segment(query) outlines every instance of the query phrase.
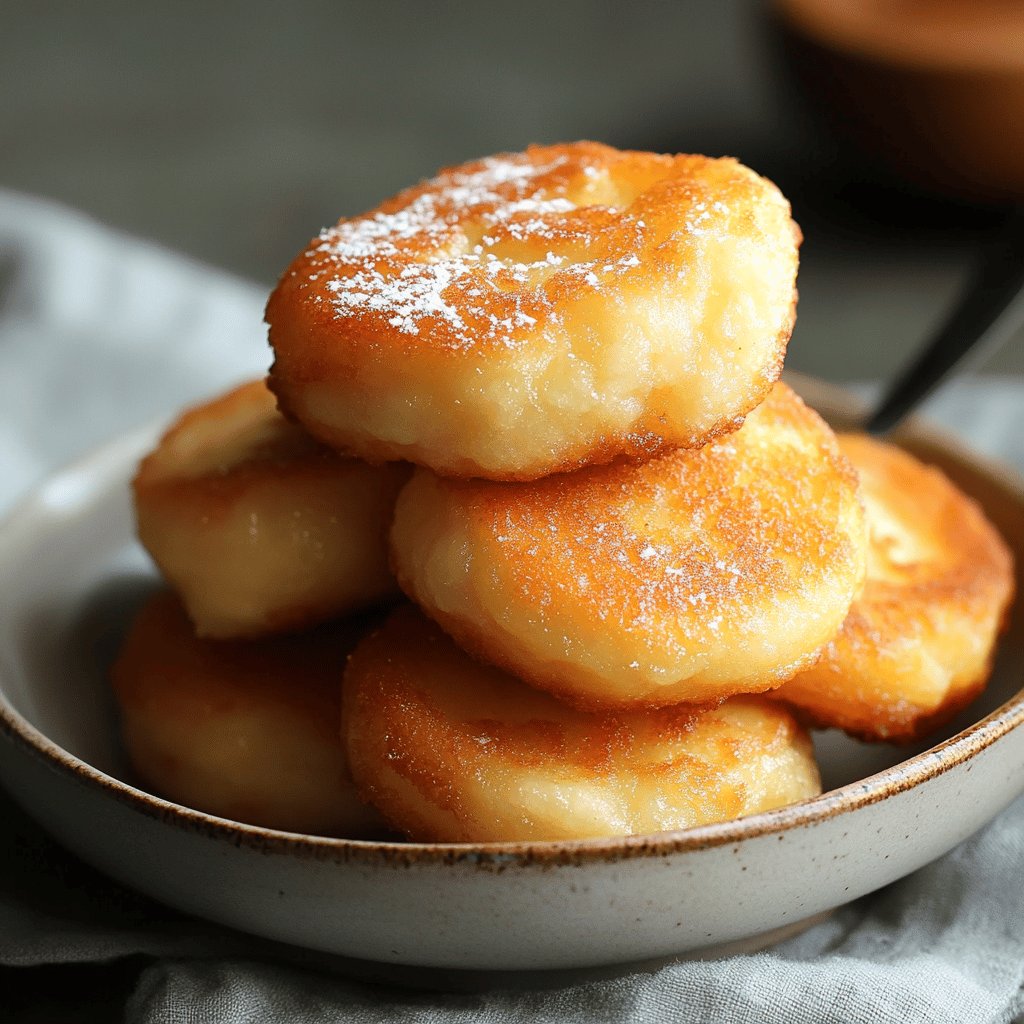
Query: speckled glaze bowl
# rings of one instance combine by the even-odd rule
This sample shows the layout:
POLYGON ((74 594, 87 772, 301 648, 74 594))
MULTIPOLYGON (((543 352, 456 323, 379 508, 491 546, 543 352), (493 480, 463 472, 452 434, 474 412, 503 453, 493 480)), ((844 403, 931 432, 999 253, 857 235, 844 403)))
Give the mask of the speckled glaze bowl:
MULTIPOLYGON (((818 739, 827 793, 789 808, 678 833, 580 842, 460 846, 346 841, 270 831, 216 818, 154 797, 127 783, 105 671, 132 608, 153 584, 153 573, 134 541, 127 483, 154 430, 115 443, 51 479, 14 512, 0 532, 0 779, 28 812, 65 845, 100 870, 174 907, 272 939, 361 960, 436 968, 512 971, 599 967, 765 943, 856 897, 886 885, 944 853, 992 818, 1024 788, 1024 632, 1019 610, 1003 642, 995 676, 986 695, 923 750, 863 745, 828 732, 818 739)), ((902 432, 901 443, 944 469, 983 504, 1024 565, 1024 486, 1007 472, 982 464, 951 441, 916 423, 902 432)), ((814 405, 842 425, 852 408, 838 395, 805 382, 797 384, 814 405)))

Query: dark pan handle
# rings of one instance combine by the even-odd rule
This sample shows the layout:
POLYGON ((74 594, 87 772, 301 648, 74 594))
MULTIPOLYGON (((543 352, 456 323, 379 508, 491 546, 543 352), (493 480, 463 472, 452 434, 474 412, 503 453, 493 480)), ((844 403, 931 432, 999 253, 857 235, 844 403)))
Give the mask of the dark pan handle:
POLYGON ((935 389, 944 377, 968 355, 977 356, 1000 346, 1012 336, 1024 322, 1024 209, 1018 208, 1011 213, 983 254, 959 301, 944 325, 926 348, 896 380, 864 426, 868 432, 878 435, 886 433, 935 389))

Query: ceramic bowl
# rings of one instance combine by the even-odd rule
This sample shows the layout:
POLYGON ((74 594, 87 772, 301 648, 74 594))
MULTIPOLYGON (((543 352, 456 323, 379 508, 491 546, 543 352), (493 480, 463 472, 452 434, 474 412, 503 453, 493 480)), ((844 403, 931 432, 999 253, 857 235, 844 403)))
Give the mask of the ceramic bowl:
MULTIPOLYGON (((984 698, 924 750, 865 745, 826 732, 818 740, 827 793, 792 807, 687 831, 608 840, 475 846, 346 841, 271 831, 227 821, 164 801, 129 784, 105 677, 107 664, 132 610, 155 580, 134 538, 127 484, 138 456, 155 440, 150 431, 119 441, 54 477, 16 510, 0 531, 0 777, 26 810, 60 841, 96 868, 173 907, 275 940, 363 960, 427 967, 509 971, 586 967, 644 961, 744 942, 763 943, 854 898, 888 884, 944 853, 988 821, 1024 789, 1024 654, 1020 613, 1003 641, 995 677, 984 698)), ((980 501, 1024 562, 1024 493, 1020 482, 918 424, 903 431, 902 443, 942 467, 980 501)), ((834 395, 812 388, 811 403, 839 421, 851 411, 834 395)))

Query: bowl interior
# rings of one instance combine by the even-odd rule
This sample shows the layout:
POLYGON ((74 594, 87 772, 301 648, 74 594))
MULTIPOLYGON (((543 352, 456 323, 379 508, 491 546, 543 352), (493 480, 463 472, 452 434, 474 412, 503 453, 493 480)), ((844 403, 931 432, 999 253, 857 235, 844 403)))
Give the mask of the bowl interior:
MULTIPOLYGON (((46 738, 84 762, 118 779, 130 777, 119 743, 115 705, 107 681, 107 671, 135 609, 159 581, 144 552, 133 541, 133 521, 123 468, 131 468, 133 456, 125 464, 126 446, 120 444, 114 452, 107 450, 52 479, 16 513, 0 543, 0 566, 8 584, 0 595, 0 695, 46 738)), ((150 436, 134 438, 145 447, 150 436)))

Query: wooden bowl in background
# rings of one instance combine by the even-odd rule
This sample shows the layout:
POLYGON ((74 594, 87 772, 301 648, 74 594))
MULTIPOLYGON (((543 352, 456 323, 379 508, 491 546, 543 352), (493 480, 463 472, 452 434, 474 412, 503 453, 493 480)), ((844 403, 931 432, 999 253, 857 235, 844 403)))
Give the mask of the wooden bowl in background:
POLYGON ((787 63, 808 103, 819 110, 837 134, 908 181, 943 194, 974 201, 1001 201, 1024 198, 1024 4, 1018 0, 775 0, 774 13, 782 34, 787 63))

